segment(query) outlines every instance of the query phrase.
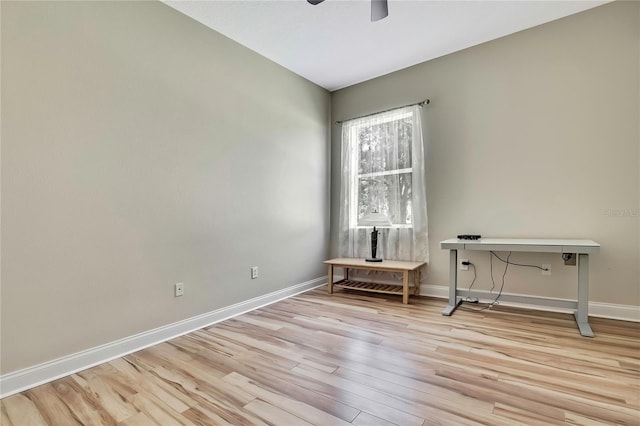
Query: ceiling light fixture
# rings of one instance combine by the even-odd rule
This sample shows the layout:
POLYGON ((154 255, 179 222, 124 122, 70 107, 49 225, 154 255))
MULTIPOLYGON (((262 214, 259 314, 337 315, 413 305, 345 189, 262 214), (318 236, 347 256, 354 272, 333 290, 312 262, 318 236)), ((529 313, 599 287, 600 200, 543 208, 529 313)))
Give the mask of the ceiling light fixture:
MULTIPOLYGON (((374 22, 382 19, 388 16, 388 4, 387 0, 371 0, 371 21, 374 22)), ((323 2, 325 0, 306 0, 313 5, 317 5, 323 2)))

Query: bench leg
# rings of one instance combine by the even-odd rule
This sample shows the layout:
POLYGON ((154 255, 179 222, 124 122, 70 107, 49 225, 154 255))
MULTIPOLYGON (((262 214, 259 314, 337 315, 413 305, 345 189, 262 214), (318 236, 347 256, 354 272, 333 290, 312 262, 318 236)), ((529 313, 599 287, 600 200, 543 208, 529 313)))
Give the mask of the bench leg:
POLYGON ((328 294, 332 294, 333 292, 333 265, 329 265, 328 268, 328 294))
POLYGON ((409 302, 409 272, 410 271, 406 270, 403 273, 403 304, 408 304, 409 302))

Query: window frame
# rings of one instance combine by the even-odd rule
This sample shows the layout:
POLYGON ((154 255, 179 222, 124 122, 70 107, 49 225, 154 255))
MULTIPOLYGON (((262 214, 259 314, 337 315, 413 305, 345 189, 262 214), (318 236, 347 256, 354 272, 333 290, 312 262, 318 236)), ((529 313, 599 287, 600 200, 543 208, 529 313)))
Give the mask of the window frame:
MULTIPOLYGON (((407 168, 388 170, 362 174, 358 173, 360 157, 360 144, 358 134, 362 129, 375 125, 387 123, 413 117, 413 112, 400 112, 381 119, 376 119, 376 123, 372 123, 363 118, 361 123, 356 124, 351 126, 351 141, 355 141, 349 148, 351 152, 350 176, 351 194, 349 217, 349 226, 353 229, 370 229, 371 225, 358 225, 358 216, 359 180, 363 178, 372 177, 398 175, 411 173, 412 179, 412 194, 413 192, 413 141, 410 142, 409 147, 411 151, 411 167, 407 168)), ((413 219, 411 224, 394 224, 376 227, 380 229, 412 229, 414 226, 413 219)), ((373 117, 379 114, 370 116, 373 117)))

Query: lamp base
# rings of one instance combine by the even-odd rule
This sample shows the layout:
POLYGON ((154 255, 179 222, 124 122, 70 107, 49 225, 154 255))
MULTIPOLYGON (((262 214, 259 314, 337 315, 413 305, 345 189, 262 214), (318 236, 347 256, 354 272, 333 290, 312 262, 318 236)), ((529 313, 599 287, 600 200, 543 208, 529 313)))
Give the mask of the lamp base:
POLYGON ((381 262, 384 260, 381 258, 365 258, 365 261, 370 262, 381 262))

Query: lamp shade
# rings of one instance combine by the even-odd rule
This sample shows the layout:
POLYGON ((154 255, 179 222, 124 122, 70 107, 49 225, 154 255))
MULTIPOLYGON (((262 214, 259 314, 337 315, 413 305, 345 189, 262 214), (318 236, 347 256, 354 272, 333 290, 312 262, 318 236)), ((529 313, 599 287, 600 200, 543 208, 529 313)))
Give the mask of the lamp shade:
POLYGON ((377 212, 378 211, 374 211, 367 214, 361 219, 360 224, 366 226, 388 226, 392 225, 390 220, 385 214, 377 212))

